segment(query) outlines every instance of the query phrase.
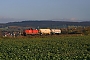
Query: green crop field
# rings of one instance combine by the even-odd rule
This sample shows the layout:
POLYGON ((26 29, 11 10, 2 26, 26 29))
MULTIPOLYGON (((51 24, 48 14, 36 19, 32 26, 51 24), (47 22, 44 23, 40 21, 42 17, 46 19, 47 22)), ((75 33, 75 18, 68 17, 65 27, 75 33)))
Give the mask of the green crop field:
POLYGON ((9 37, 4 38, 0 38, 0 60, 76 60, 74 59, 79 60, 90 60, 90 36, 47 36, 45 37, 29 37, 25 38, 27 37, 17 38, 7 38, 9 37))

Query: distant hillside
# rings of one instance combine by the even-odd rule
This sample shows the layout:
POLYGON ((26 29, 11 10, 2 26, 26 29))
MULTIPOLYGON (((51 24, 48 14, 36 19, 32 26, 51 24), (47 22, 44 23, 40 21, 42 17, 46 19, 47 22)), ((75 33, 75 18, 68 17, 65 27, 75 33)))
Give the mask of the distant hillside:
POLYGON ((37 28, 38 27, 42 28, 51 27, 60 27, 73 26, 71 25, 78 26, 90 26, 90 21, 80 22, 75 22, 61 21, 24 21, 20 22, 14 22, 6 23, 5 26, 29 26, 37 28))
POLYGON ((0 23, 0 28, 4 27, 5 25, 5 23, 0 23))

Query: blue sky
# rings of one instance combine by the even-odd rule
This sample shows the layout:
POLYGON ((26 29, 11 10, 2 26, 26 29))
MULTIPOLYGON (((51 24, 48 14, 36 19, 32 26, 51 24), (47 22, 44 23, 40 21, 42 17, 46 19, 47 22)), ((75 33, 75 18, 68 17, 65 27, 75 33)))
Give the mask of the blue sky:
POLYGON ((49 20, 53 19, 60 20, 75 21, 86 21, 86 20, 90 21, 90 0, 0 0, 0 22, 8 22, 15 21, 30 20, 49 20))

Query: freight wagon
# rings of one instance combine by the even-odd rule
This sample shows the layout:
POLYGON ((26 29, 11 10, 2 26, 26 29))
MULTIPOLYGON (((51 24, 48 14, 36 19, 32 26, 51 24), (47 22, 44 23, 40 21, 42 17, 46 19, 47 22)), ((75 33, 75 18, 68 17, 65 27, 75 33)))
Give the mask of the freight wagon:
POLYGON ((51 29, 52 34, 60 34, 61 32, 61 30, 59 29, 51 29))
POLYGON ((48 35, 51 34, 51 30, 49 29, 39 29, 41 35, 48 34, 48 35))

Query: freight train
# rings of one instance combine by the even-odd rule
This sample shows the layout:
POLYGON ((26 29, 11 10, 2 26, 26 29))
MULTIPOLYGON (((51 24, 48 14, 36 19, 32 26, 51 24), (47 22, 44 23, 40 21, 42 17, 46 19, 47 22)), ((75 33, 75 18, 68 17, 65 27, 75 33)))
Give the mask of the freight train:
POLYGON ((59 29, 35 29, 29 28, 31 29, 27 29, 23 31, 23 34, 24 36, 29 35, 49 35, 56 34, 60 34, 61 32, 61 30, 59 29))

